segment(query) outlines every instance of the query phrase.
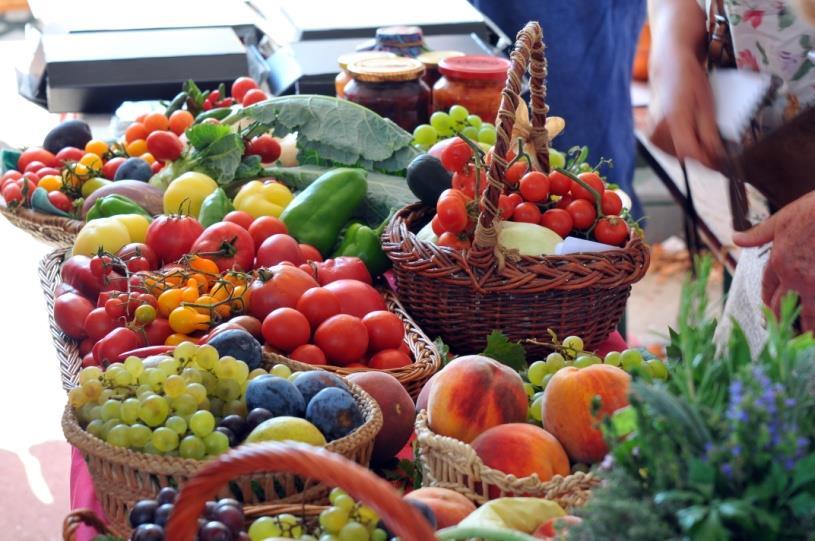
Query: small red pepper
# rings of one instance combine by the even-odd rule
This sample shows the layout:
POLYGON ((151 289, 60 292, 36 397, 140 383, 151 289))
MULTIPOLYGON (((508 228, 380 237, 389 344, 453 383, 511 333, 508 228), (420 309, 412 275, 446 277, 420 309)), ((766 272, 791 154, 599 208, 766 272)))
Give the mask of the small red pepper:
POLYGON ((127 357, 135 356, 143 359, 150 356, 159 355, 171 352, 176 348, 172 345, 154 345, 130 350, 119 354, 118 359, 119 362, 123 362, 127 357))

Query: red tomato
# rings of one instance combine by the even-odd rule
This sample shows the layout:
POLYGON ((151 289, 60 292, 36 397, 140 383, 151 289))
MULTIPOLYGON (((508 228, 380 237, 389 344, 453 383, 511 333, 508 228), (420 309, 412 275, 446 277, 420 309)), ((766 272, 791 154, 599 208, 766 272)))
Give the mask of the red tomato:
POLYGON ((83 323, 83 326, 89 338, 95 341, 99 340, 105 336, 114 329, 124 324, 124 322, 111 317, 104 307, 99 308, 95 308, 88 313, 83 323))
POLYGON ((30 161, 26 166, 23 173, 35 173, 41 169, 46 168, 45 164, 39 161, 30 161))
POLYGON ((74 147, 63 147, 55 156, 57 164, 53 167, 58 167, 70 161, 79 162, 84 155, 85 154, 84 150, 74 147))
POLYGON ((144 328, 144 341, 146 345, 163 345, 168 337, 174 332, 170 326, 168 320, 163 318, 157 318, 144 328))
POLYGON ((556 208, 548 210, 541 215, 540 225, 548 228, 556 233, 560 236, 565 238, 572 230, 574 224, 571 215, 565 210, 556 208))
POLYGON ((113 180, 116 172, 121 165, 127 160, 123 157, 115 157, 107 161, 103 166, 101 172, 103 177, 110 180, 113 180))
POLYGON ((505 175, 505 180, 508 185, 516 185, 527 172, 528 168, 529 168, 527 163, 523 158, 507 168, 505 175))
POLYGON ((448 232, 444 232, 438 238, 437 245, 447 247, 458 250, 465 250, 471 247, 470 241, 466 235, 460 234, 455 234, 448 232))
POLYGON ((473 150, 467 143, 460 138, 454 137, 452 142, 441 152, 440 159, 443 166, 451 173, 461 171, 469 162, 473 156, 473 150))
POLYGON ((14 203, 22 203, 23 197, 22 190, 18 184, 9 183, 5 186, 0 193, 7 204, 14 203))
POLYGON ((568 176, 558 171, 551 171, 548 177, 550 182, 550 190, 553 194, 562 196, 568 194, 571 189, 572 181, 568 176))
MULTIPOLYGON (((69 258, 63 265, 61 271, 61 277, 63 282, 75 288, 84 296, 88 298, 92 301, 96 300, 100 293, 106 286, 104 278, 94 275, 91 271, 91 258, 83 255, 77 255, 69 258)), ((107 275, 108 285, 124 286, 121 288, 126 290, 126 283, 122 283, 123 278, 117 272, 112 272, 107 275)))
POLYGON ((500 216, 501 219, 506 220, 511 219, 515 206, 509 196, 501 194, 499 198, 498 204, 500 216))
POLYGON ((439 236, 444 233, 444 230, 441 225, 438 219, 438 215, 434 215, 431 221, 431 226, 433 231, 436 236, 439 236))
POLYGON ((172 132, 179 136, 183 134, 194 122, 194 117, 189 111, 183 110, 177 110, 170 115, 169 120, 169 127, 172 132))
POLYGON ((284 307, 294 308, 305 291, 319 286, 315 279, 296 267, 288 265, 277 265, 269 269, 262 269, 257 272, 258 277, 250 284, 249 289, 250 293, 248 313, 261 321, 270 313, 277 308, 284 307))
MULTIPOLYGON (((458 190, 470 200, 475 198, 476 178, 475 168, 468 166, 463 169, 453 174, 452 181, 452 188, 458 190)), ((486 171, 483 169, 479 169, 478 174, 478 180, 479 196, 486 190, 487 184, 486 171)))
POLYGON ((267 95, 262 90, 255 88, 247 91, 241 101, 242 106, 246 107, 248 106, 268 99, 267 95))
POLYGON ((604 215, 619 215, 622 210, 622 201, 619 195, 612 191, 604 191, 602 196, 601 207, 604 215))
POLYGON ((244 211, 231 211, 225 215, 222 221, 235 223, 235 224, 239 225, 245 229, 248 230, 253 222, 254 218, 248 213, 244 211))
POLYGON ((520 194, 516 193, 512 193, 508 195, 507 196, 507 197, 512 204, 513 208, 522 203, 523 199, 520 194))
POLYGON ((366 315, 362 320, 367 329, 369 338, 369 347, 368 351, 372 353, 388 349, 397 349, 404 342, 404 327, 399 317, 393 313, 386 310, 372 312, 366 315))
POLYGON ((279 159, 281 152, 281 148, 280 143, 269 134, 264 134, 253 138, 247 145, 245 153, 248 155, 258 155, 263 163, 272 163, 279 159))
POLYGON ((325 354, 330 361, 341 366, 356 362, 365 355, 368 345, 368 334, 365 326, 359 318, 346 314, 340 314, 330 318, 322 323, 314 333, 314 342, 325 354))
POLYGON ((95 309, 94 304, 86 298, 74 293, 65 293, 54 300, 54 318, 57 324, 64 333, 70 337, 79 340, 84 339, 87 335, 84 325, 85 320, 90 312, 95 309))
POLYGON ((629 229, 627 223, 621 218, 617 216, 601 217, 594 230, 594 235, 598 242, 606 244, 620 246, 625 244, 629 236, 629 229))
MULTIPOLYGON (((604 192, 605 186, 600 176, 593 172, 585 172, 578 175, 578 178, 593 189, 601 199, 604 192)), ((591 202, 595 202, 595 194, 590 191, 577 182, 572 180, 571 193, 574 199, 583 199, 591 202)))
POLYGON ((287 234, 288 230, 285 224, 278 218, 271 216, 263 216, 251 222, 248 228, 247 228, 255 243, 255 247, 260 247, 263 241, 275 234, 287 234))
POLYGON ((91 352, 94 343, 90 338, 85 338, 79 342, 79 351, 80 355, 84 357, 86 355, 91 352))
POLYGON ((318 287, 310 289, 303 293, 296 305, 296 309, 306 317, 312 328, 316 328, 324 321, 333 316, 341 313, 341 307, 339 299, 334 293, 327 289, 322 287, 318 287))
POLYGON ((541 212, 536 204, 529 202, 524 202, 515 207, 513 214, 513 220, 517 222, 539 223, 541 216, 541 212))
POLYGON ((257 89, 258 87, 257 83, 250 77, 239 77, 231 84, 231 96, 240 102, 241 102, 248 91, 253 89, 257 89))
POLYGON ((578 199, 570 203, 566 209, 572 218, 575 229, 588 229, 594 222, 597 216, 596 209, 592 203, 584 199, 578 199))
POLYGON ((58 167, 61 165, 54 154, 42 148, 36 147, 30 147, 22 152, 18 160, 17 166, 17 170, 22 171, 26 171, 26 167, 32 162, 38 161, 46 166, 53 167, 58 167))
POLYGON ((146 141, 148 150, 157 161, 175 161, 180 157, 184 149, 184 144, 175 133, 168 131, 154 131, 148 137, 146 141))
POLYGON ((264 320, 262 326, 262 334, 266 343, 277 349, 290 353, 298 347, 307 343, 311 335, 311 330, 309 322, 303 314, 292 308, 282 307, 271 312, 264 320))
POLYGON ((288 355, 290 359, 312 365, 326 365, 327 361, 326 357, 322 350, 317 346, 312 344, 304 344, 297 348, 288 355))
POLYGON ((398 368, 412 364, 411 358, 403 352, 398 349, 385 349, 374 354, 369 360, 368 367, 381 370, 398 368))
POLYGON ((59 169, 52 167, 44 167, 37 171, 37 177, 41 178, 47 175, 61 176, 61 172, 59 169))
POLYGON ((569 194, 562 196, 560 200, 559 199, 556 205, 556 208, 562 209, 566 209, 569 205, 574 199, 573 198, 570 194, 569 194))
POLYGON ((341 304, 342 313, 352 315, 361 318, 369 313, 374 311, 387 309, 382 295, 374 288, 370 285, 360 281, 348 279, 334 281, 323 286, 337 295, 341 304))
POLYGON ((155 218, 146 231, 146 243, 164 264, 176 261, 184 255, 190 252, 193 245, 204 230, 200 223, 193 217, 182 215, 162 215, 155 218))
POLYGON ((526 201, 534 203, 547 200, 549 195, 550 186, 549 180, 545 174, 537 171, 532 171, 521 177, 519 188, 521 194, 526 201))
POLYGON ((307 262, 311 261, 316 262, 322 262, 323 258, 321 254, 317 248, 313 246, 308 244, 300 243, 299 246, 304 258, 307 262))
POLYGON ((222 272, 229 270, 237 270, 248 271, 253 268, 255 249, 255 245, 252 237, 247 230, 236 224, 228 222, 218 222, 205 229, 191 247, 191 253, 196 253, 214 261, 222 272))
POLYGON ((130 243, 121 248, 116 255, 126 263, 133 259, 144 258, 148 264, 148 270, 153 270, 158 268, 159 264, 159 257, 151 247, 143 243, 130 243))
POLYGON ((160 161, 156 160, 151 165, 150 163, 151 173, 155 174, 159 172, 165 166, 165 162, 160 161))
POLYGON ((316 264, 316 274, 318 282, 322 285, 344 279, 356 280, 371 285, 373 281, 370 273, 364 263, 360 258, 352 256, 340 256, 316 264))
POLYGON ((47 196, 52 205, 61 210, 65 212, 69 212, 72 210, 73 206, 72 202, 68 196, 64 193, 60 191, 50 191, 47 196))
POLYGON ((458 197, 453 197, 449 196, 440 198, 436 206, 437 214, 440 224, 445 231, 456 234, 464 231, 469 221, 466 207, 463 201, 458 197))
POLYGON ((261 243, 257 251, 256 264, 257 267, 270 267, 285 262, 289 262, 295 265, 299 265, 305 263, 305 259, 296 240, 288 234, 278 233, 270 236, 261 243))

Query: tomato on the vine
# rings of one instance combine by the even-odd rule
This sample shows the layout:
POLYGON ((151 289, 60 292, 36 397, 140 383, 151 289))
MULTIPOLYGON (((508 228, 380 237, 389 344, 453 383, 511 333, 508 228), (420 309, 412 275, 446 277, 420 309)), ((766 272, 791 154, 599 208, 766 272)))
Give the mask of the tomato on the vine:
POLYGON ((71 161, 74 162, 78 162, 83 156, 85 154, 83 150, 75 147, 63 147, 55 156, 55 158, 57 163, 56 167, 63 165, 67 162, 71 161))
POLYGON ((512 185, 516 185, 527 172, 529 168, 527 162, 523 159, 521 159, 507 168, 504 177, 507 184, 512 185))
POLYGON ((499 196, 498 204, 499 214, 500 219, 504 220, 508 220, 512 217, 514 209, 517 204, 513 204, 513 200, 508 196, 503 194, 499 196))
POLYGON ((256 82, 252 78, 244 76, 236 79, 231 86, 231 96, 237 100, 242 101, 247 92, 258 87, 256 82))
MULTIPOLYGON (((121 248, 117 253, 117 257, 123 260, 131 272, 136 272, 139 270, 153 270, 158 268, 159 260, 157 255, 151 247, 143 243, 130 243, 121 248), (147 268, 135 270, 131 267, 130 262, 135 260, 144 260, 147 264, 147 268)), ((142 266, 141 261, 135 266, 142 266)))
MULTIPOLYGON (((578 178, 593 189, 597 194, 598 196, 602 198, 605 188, 605 184, 598 174, 594 172, 579 173, 578 178)), ((573 180, 571 187, 571 194, 576 199, 581 199, 589 201, 593 203, 596 199, 594 193, 584 187, 579 183, 573 180)))
POLYGON ((459 250, 465 250, 470 248, 471 244, 469 239, 464 234, 456 234, 449 232, 444 232, 439 237, 437 243, 439 246, 443 246, 459 250))
POLYGON ((550 172, 548 177, 550 182, 550 190, 552 194, 564 196, 570 192, 572 184, 572 180, 568 176, 561 172, 556 170, 550 172))
POLYGON ((437 214, 440 224, 445 231, 455 234, 462 232, 467 226, 469 219, 466 206, 462 199, 454 195, 449 195, 439 199, 436 206, 437 214))
POLYGON ((541 217, 541 212, 536 204, 529 202, 524 202, 515 207, 513 214, 513 220, 517 222, 522 222, 538 224, 541 217))
POLYGON ((251 155, 258 155, 263 163, 272 163, 279 159, 281 152, 281 148, 280 143, 269 134, 263 134, 250 140, 246 147, 246 154, 251 155))
POLYGON ((146 244, 153 249, 158 257, 164 264, 176 261, 182 256, 190 252, 190 249, 203 231, 201 224, 193 217, 182 215, 162 215, 155 218, 148 228, 146 235, 146 244))
POLYGON ((245 107, 268 99, 267 94, 258 88, 248 90, 241 100, 241 104, 245 107))
POLYGON ((578 229, 588 229, 594 222, 597 216, 596 207, 586 199, 578 199, 571 202, 566 209, 571 216, 573 221, 574 227, 578 229))
POLYGON ((442 164, 449 172, 457 172, 462 170, 469 162, 473 156, 473 150, 465 141, 457 137, 442 151, 440 158, 442 164))
POLYGON ((565 210, 574 199, 571 195, 570 196, 569 194, 561 196, 556 205, 556 208, 563 209, 565 210))
POLYGON ((623 219, 618 216, 607 216, 601 218, 598 222, 594 230, 594 235, 598 242, 618 246, 623 245, 628 238, 629 234, 629 229, 627 223, 623 219))
POLYGON ((441 225, 438 218, 438 215, 434 215, 434 216, 431 222, 431 226, 433 231, 436 236, 440 236, 443 232, 444 234, 444 229, 441 225))
POLYGON ((255 243, 248 231, 237 224, 226 222, 220 222, 209 226, 203 231, 191 247, 190 252, 199 254, 215 261, 221 272, 234 269, 248 271, 252 269, 255 255, 255 243))
POLYGON ((170 131, 154 131, 148 136, 146 141, 148 150, 157 161, 175 161, 180 157, 184 149, 184 144, 174 132, 170 131))
POLYGON ((519 189, 520 193, 526 201, 534 203, 547 200, 549 196, 550 188, 550 181, 544 173, 536 171, 531 171, 523 176, 520 180, 519 189))
POLYGON ((572 230, 574 225, 572 217, 566 210, 556 208, 548 210, 541 215, 540 225, 548 228, 556 233, 560 236, 565 238, 572 230))
POLYGON ((619 195, 612 191, 605 191, 602 196, 601 205, 602 211, 604 215, 619 215, 623 207, 622 201, 619 195))

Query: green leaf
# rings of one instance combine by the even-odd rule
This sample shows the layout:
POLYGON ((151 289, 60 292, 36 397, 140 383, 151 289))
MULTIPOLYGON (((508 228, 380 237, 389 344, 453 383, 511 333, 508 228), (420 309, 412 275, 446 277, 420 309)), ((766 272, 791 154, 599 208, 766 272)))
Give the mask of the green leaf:
POLYGON ((690 504, 688 503, 697 504, 702 503, 703 497, 697 492, 678 490, 672 490, 668 491, 660 492, 654 496, 654 504, 661 505, 690 504))
POLYGON ((803 517, 812 514, 815 507, 815 496, 808 493, 800 493, 789 501, 788 504, 793 513, 797 517, 803 517))
POLYGON ((692 530, 708 516, 709 509, 702 505, 695 505, 680 510, 676 513, 679 524, 684 531, 688 532, 692 530))
POLYGON ((729 533, 722 524, 718 512, 714 510, 709 512, 703 522, 698 524, 692 529, 693 539, 697 541, 725 541, 731 538, 729 533))
POLYGON ((809 485, 815 481, 815 453, 811 453, 799 461, 798 462, 792 472, 793 481, 790 490, 792 494, 801 488, 809 485))
POLYGON ((512 342, 501 332, 497 330, 493 330, 487 338, 487 345, 482 355, 489 357, 518 371, 525 369, 527 367, 526 354, 525 350, 521 344, 516 342, 512 342))
POLYGON ((801 65, 792 78, 792 81, 797 81, 801 79, 809 73, 813 66, 815 66, 812 61, 807 58, 801 65))
POLYGON ((256 179, 263 176, 264 170, 262 165, 260 156, 256 155, 249 155, 244 157, 235 172, 234 179, 242 181, 256 179))
POLYGON ((241 162, 244 146, 238 134, 230 133, 226 136, 216 140, 207 146, 200 153, 196 154, 195 158, 198 162, 201 169, 212 177, 220 184, 228 182, 232 180, 241 162))
POLYGON ((615 436, 620 437, 624 437, 636 431, 637 429, 637 418, 636 411, 630 406, 625 407, 617 410, 611 416, 611 421, 615 436))
POLYGON ((203 123, 190 127, 186 132, 186 136, 189 142, 195 149, 200 150, 227 136, 231 133, 230 127, 222 124, 217 124, 203 123))
POLYGON ((786 6, 782 6, 778 13, 778 18, 779 30, 783 30, 791 26, 795 23, 796 18, 794 13, 786 6))
POLYGON ((632 387, 633 393, 648 405, 652 409, 654 414, 662 417, 672 429, 667 434, 679 444, 685 446, 690 445, 695 454, 701 453, 706 443, 712 440, 711 436, 698 411, 692 409, 691 404, 671 394, 663 388, 640 382, 633 382, 632 387))
POLYGON ((351 102, 326 96, 306 95, 294 95, 273 98, 262 103, 245 108, 225 119, 224 123, 233 123, 246 117, 266 125, 279 135, 297 132, 297 144, 301 151, 313 151, 322 159, 340 164, 360 166, 370 170, 397 172, 404 170, 413 158, 420 154, 412 145, 412 135, 389 120, 385 119, 368 109, 351 102))
POLYGON ((443 341, 441 337, 436 337, 433 343, 440 355, 442 362, 445 366, 448 362, 448 357, 450 353, 450 349, 448 345, 443 341))

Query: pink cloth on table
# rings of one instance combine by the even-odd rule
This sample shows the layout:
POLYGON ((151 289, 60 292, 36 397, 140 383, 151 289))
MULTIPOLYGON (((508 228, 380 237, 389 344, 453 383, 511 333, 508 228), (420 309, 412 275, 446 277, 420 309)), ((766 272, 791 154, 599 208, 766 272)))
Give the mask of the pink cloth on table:
MULTIPOLYGON (((70 508, 73 510, 83 508, 91 509, 100 517, 104 518, 104 514, 101 506, 96 496, 91 476, 86 463, 80 452, 76 448, 72 447, 70 479, 70 508)), ((93 529, 83 526, 77 531, 76 541, 88 541, 92 540, 96 533, 93 529)))

